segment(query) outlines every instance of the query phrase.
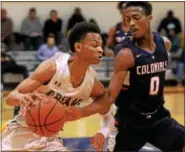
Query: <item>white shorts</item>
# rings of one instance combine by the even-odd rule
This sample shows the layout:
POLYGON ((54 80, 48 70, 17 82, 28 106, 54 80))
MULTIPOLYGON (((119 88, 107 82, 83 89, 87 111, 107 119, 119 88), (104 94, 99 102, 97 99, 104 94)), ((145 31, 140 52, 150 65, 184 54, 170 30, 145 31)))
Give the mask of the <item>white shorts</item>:
POLYGON ((62 142, 59 138, 59 136, 47 137, 42 137, 35 134, 29 130, 27 126, 24 126, 17 122, 18 121, 13 120, 7 124, 7 126, 5 130, 2 134, 2 151, 70 151, 65 147, 63 146, 62 142))

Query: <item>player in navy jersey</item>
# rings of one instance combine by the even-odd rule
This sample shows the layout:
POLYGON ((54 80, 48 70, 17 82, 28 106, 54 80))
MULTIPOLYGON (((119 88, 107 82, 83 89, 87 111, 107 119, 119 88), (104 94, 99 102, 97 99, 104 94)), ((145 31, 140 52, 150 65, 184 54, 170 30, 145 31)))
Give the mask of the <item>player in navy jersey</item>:
POLYGON ((165 77, 165 72, 167 68, 168 60, 167 50, 170 50, 171 43, 167 38, 162 36, 157 33, 152 32, 151 28, 152 14, 152 7, 150 3, 146 2, 136 2, 132 1, 126 3, 125 17, 133 38, 133 42, 126 38, 121 44, 118 44, 114 49, 119 52, 116 57, 114 66, 114 73, 108 89, 103 98, 97 100, 97 102, 79 110, 78 116, 85 117, 94 113, 98 113, 102 111, 102 107, 105 108, 109 107, 114 102, 117 97, 128 72, 130 72, 130 87, 129 87, 127 99, 123 100, 121 105, 118 106, 116 117, 119 122, 117 126, 118 132, 116 139, 116 144, 113 151, 138 151, 147 142, 148 142, 157 147, 163 151, 182 151, 185 141, 184 139, 185 135, 185 128, 170 116, 170 112, 164 107, 164 95, 163 93, 165 77))
POLYGON ((126 1, 121 1, 117 3, 119 4, 118 5, 117 7, 121 15, 122 19, 122 21, 117 23, 116 25, 109 30, 108 34, 107 45, 106 43, 107 47, 108 47, 112 49, 114 48, 114 46, 124 40, 125 37, 130 37, 131 35, 130 31, 129 33, 128 25, 127 27, 125 20, 124 22, 124 18, 125 10, 124 5, 126 1))

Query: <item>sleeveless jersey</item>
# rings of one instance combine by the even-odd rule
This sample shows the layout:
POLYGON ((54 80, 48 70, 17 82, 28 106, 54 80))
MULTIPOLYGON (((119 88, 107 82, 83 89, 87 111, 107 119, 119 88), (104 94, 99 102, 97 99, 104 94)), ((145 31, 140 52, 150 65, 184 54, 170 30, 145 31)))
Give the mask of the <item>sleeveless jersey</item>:
POLYGON ((124 100, 120 108, 125 106, 126 107, 131 107, 131 108, 141 112, 149 112, 153 111, 158 108, 158 107, 164 103, 163 91, 164 87, 165 76, 165 72, 167 68, 168 62, 168 57, 164 42, 162 38, 158 33, 154 33, 154 40, 156 45, 156 49, 153 53, 145 52, 147 51, 137 47, 134 43, 129 40, 131 39, 126 39, 119 45, 115 47, 117 51, 124 47, 130 48, 133 54, 135 62, 135 66, 130 69, 129 68, 130 76, 129 82, 130 84, 128 92, 128 99, 124 100))
MULTIPOLYGON (((93 68, 89 67, 86 72, 84 79, 80 86, 76 88, 73 87, 70 81, 70 75, 68 63, 68 59, 70 58, 70 55, 66 53, 58 52, 60 53, 57 53, 52 57, 56 64, 56 72, 53 77, 47 85, 44 85, 38 88, 36 91, 38 91, 54 98, 59 102, 64 105, 69 106, 76 106, 80 107, 89 104, 93 100, 89 100, 94 85, 96 74, 95 70, 93 68)), ((25 124, 24 118, 25 117, 19 114, 14 118, 19 122, 25 124)))

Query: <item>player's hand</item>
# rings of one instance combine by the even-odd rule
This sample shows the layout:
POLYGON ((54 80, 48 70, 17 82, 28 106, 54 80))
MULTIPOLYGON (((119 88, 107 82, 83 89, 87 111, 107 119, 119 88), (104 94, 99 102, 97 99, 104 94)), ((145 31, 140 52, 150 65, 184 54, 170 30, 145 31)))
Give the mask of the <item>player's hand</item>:
POLYGON ((66 112, 65 117, 66 121, 74 121, 82 118, 82 113, 81 108, 71 107, 66 107, 66 112))
POLYGON ((39 103, 41 101, 48 101, 43 99, 46 99, 46 96, 44 94, 36 93, 29 93, 27 94, 22 94, 18 95, 20 96, 20 104, 25 108, 27 109, 25 110, 30 110, 31 108, 32 107, 39 103))
POLYGON ((92 145, 96 151, 103 151, 103 147, 105 142, 105 138, 103 134, 99 133, 96 134, 96 135, 92 137, 91 142, 92 145))

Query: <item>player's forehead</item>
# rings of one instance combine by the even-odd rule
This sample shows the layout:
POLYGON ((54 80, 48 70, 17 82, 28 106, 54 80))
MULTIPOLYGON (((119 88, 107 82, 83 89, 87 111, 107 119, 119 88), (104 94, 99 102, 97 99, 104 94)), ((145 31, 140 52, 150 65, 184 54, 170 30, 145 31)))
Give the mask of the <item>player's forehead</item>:
POLYGON ((83 41, 88 42, 86 41, 90 42, 93 42, 102 43, 102 39, 100 34, 98 33, 87 33, 85 36, 83 41))
POLYGON ((125 9, 125 16, 128 17, 134 16, 137 15, 144 15, 145 13, 144 9, 142 7, 138 6, 132 6, 125 9))

